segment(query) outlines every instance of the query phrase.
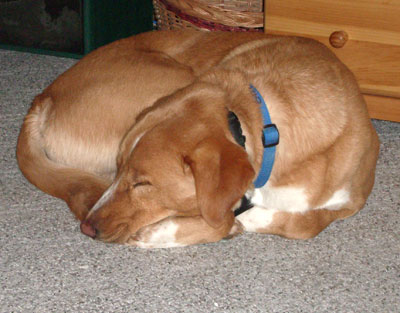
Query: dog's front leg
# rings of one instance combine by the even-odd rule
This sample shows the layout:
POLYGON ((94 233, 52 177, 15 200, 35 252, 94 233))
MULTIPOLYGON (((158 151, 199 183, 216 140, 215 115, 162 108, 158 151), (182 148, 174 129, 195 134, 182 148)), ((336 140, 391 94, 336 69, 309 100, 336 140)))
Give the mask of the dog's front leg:
POLYGON ((277 235, 292 239, 308 239, 314 237, 336 219, 342 219, 354 214, 355 211, 345 208, 337 210, 319 209, 311 209, 304 212, 289 212, 258 206, 256 206, 251 209, 239 215, 236 219, 242 224, 244 231, 277 235))
POLYGON ((143 248, 161 248, 178 247, 196 244, 215 242, 227 237, 232 237, 243 232, 240 222, 234 221, 233 214, 220 228, 214 228, 207 224, 205 220, 201 216, 193 217, 170 217, 153 224, 147 226, 138 231, 138 232, 132 239, 127 242, 128 245, 134 245, 143 248))

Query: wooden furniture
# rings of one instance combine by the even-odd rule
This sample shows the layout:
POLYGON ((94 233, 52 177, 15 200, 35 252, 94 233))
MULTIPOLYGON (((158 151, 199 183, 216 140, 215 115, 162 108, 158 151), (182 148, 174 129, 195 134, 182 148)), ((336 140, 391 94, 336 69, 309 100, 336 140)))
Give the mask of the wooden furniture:
POLYGON ((338 0, 334 1, 326 0, 265 0, 265 32, 273 34, 288 34, 314 38, 322 42, 332 49, 336 54, 354 73, 359 83, 366 100, 371 117, 375 118, 400 122, 400 0, 338 0))

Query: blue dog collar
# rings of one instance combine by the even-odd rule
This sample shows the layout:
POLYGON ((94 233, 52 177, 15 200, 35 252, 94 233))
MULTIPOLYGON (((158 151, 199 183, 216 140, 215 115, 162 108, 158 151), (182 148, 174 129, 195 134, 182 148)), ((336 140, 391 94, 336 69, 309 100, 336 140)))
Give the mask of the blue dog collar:
POLYGON ((276 145, 280 144, 279 143, 279 132, 275 124, 272 123, 267 106, 263 98, 257 89, 252 85, 250 85, 250 88, 256 98, 257 102, 259 103, 263 118, 263 129, 262 140, 264 148, 263 153, 263 158, 262 163, 259 174, 254 183, 255 188, 260 188, 265 185, 269 178, 271 174, 275 159, 276 145))

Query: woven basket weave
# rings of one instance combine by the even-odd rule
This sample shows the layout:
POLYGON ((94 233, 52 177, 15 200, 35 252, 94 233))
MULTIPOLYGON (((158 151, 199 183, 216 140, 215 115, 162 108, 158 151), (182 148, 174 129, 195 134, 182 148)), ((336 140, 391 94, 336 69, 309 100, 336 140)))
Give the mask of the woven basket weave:
POLYGON ((153 0, 154 10, 158 30, 167 30, 187 28, 199 30, 222 31, 262 31, 264 18, 263 15, 263 0, 153 0))

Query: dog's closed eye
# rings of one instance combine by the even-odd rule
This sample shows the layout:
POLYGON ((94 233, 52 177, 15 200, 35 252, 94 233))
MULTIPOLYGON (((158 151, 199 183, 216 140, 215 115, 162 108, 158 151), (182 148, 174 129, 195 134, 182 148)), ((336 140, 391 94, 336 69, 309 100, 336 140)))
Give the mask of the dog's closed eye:
POLYGON ((150 186, 152 185, 149 181, 145 180, 143 181, 138 182, 133 185, 133 188, 136 188, 144 186, 150 186))

